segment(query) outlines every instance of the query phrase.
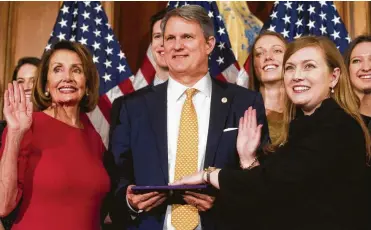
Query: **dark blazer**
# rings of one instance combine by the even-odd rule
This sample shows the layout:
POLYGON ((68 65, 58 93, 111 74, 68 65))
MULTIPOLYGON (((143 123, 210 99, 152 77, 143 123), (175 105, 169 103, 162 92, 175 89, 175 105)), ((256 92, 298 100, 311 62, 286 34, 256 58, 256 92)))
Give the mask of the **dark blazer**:
MULTIPOLYGON (((127 186, 131 184, 142 185, 167 185, 169 181, 168 170, 167 111, 167 82, 156 86, 149 86, 125 97, 117 99, 121 103, 119 121, 112 131, 112 137, 110 143, 110 149, 113 154, 117 168, 114 177, 118 184, 115 196, 115 210, 112 216, 114 223, 127 221, 128 229, 142 229, 159 230, 163 228, 165 214, 168 203, 165 203, 149 212, 144 212, 138 215, 134 221, 130 218, 125 196, 127 186)), ((262 139, 263 144, 269 139, 263 101, 260 94, 232 84, 212 80, 212 89, 210 119, 204 167, 212 166, 235 169, 239 168, 239 161, 236 146, 237 130, 223 132, 224 128, 238 127, 239 120, 249 106, 253 106, 257 111, 258 122, 263 124, 262 139), (222 103, 222 97, 227 98, 228 102, 222 103)), ((216 229, 215 207, 207 212, 200 213, 203 230, 216 229)))
MULTIPOLYGON (((364 135, 360 125, 349 115, 332 99, 326 99, 318 109, 311 116, 304 116, 300 110, 297 119, 291 122, 288 142, 274 153, 268 156, 259 166, 247 171, 221 170, 219 175, 220 195, 227 213, 234 220, 240 220, 243 216, 241 209, 253 210, 258 213, 260 218, 253 220, 245 219, 244 223, 252 229, 347 229, 368 229, 364 222, 371 217, 366 215, 366 201, 371 194, 366 194, 366 176, 366 152, 364 135)), ((235 229, 243 229, 236 223, 235 229)))

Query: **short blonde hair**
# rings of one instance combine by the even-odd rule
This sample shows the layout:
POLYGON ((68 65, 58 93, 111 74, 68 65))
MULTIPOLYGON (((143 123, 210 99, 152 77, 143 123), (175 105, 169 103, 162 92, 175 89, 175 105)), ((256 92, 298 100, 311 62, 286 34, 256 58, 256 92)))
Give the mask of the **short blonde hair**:
POLYGON ((86 78, 86 87, 89 93, 83 97, 79 104, 81 112, 90 112, 95 109, 98 102, 99 96, 99 78, 97 69, 94 63, 91 55, 88 49, 84 46, 76 42, 62 41, 63 42, 56 43, 52 49, 44 53, 39 67, 37 77, 35 81, 35 85, 32 92, 32 100, 37 110, 41 111, 46 109, 51 106, 52 102, 51 98, 45 95, 45 91, 47 80, 49 68, 50 60, 53 54, 59 50, 67 50, 75 52, 81 60, 84 74, 86 78))

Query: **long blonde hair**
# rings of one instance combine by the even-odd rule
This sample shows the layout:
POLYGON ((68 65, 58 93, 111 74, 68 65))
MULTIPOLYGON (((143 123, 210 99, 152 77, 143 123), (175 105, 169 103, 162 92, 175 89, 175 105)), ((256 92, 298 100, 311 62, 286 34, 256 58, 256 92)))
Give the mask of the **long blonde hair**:
MULTIPOLYGON (((284 55, 283 62, 283 67, 290 57, 299 50, 308 47, 317 47, 322 51, 328 67, 331 71, 338 67, 341 73, 338 82, 334 88, 334 92, 330 95, 345 112, 354 118, 361 127, 364 133, 366 150, 368 158, 370 159, 371 153, 370 135, 365 125, 359 112, 359 100, 353 90, 349 79, 348 72, 341 55, 332 41, 325 37, 306 36, 295 40, 289 44, 284 55)), ((285 144, 288 140, 289 127, 290 123, 296 116, 296 107, 290 99, 285 94, 285 105, 283 114, 284 116, 283 124, 281 128, 280 135, 277 140, 266 148, 267 151, 275 151, 280 145, 285 144)), ((284 68, 282 68, 282 79, 284 75, 284 68)))

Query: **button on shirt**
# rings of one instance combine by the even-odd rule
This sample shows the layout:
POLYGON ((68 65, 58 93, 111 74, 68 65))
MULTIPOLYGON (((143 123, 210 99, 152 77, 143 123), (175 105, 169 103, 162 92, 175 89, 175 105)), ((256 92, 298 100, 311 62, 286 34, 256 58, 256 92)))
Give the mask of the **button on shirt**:
MULTIPOLYGON (((194 95, 192 100, 197 114, 198 124, 199 145, 198 146, 198 170, 203 169, 204 165, 205 156, 209 125, 211 97, 211 92, 212 84, 210 75, 208 73, 192 87, 188 87, 181 84, 170 77, 168 81, 167 98, 167 126, 168 148, 168 158, 169 180, 170 183, 174 181, 175 166, 177 147, 177 143, 180 121, 183 105, 186 99, 185 91, 189 88, 194 88, 199 91, 194 95)), ((164 226, 163 230, 175 230, 171 223, 171 205, 168 205, 165 218, 164 226)), ((201 230, 201 220, 200 223, 196 230, 201 230)))

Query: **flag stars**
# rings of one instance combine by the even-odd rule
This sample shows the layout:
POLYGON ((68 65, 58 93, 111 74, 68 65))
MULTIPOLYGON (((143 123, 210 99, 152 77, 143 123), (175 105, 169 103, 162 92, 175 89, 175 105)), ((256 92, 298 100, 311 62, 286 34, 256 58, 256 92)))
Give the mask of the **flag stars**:
POLYGON ((321 7, 326 6, 327 6, 327 5, 326 1, 319 1, 319 2, 321 6, 321 7))
POLYGON ((289 24, 290 22, 290 18, 292 17, 289 17, 286 13, 284 18, 281 19, 284 20, 285 24, 289 24))
POLYGON ((107 67, 105 68, 112 67, 111 63, 112 65, 112 61, 109 61, 107 58, 106 61, 105 60, 104 65, 107 67))
POLYGON ((336 17, 336 15, 333 16, 335 17, 331 20, 334 24, 335 25, 339 23, 340 25, 340 17, 336 17))
POLYGON ((120 50, 120 53, 117 55, 120 57, 120 61, 122 58, 125 58, 125 54, 120 50))
POLYGON ((69 12, 69 7, 65 5, 64 5, 62 9, 61 10, 63 13, 63 15, 69 12))
POLYGON ((329 36, 332 36, 335 41, 337 38, 340 38, 339 34, 341 33, 339 31, 338 33, 335 29, 334 32, 329 36))
POLYGON ((303 35, 302 34, 296 33, 295 37, 293 38, 295 39, 299 38, 303 35))
POLYGON ((113 54, 112 50, 113 52, 113 48, 107 47, 105 50, 107 54, 108 55, 112 55, 113 54))
POLYGON ((106 23, 106 25, 110 30, 111 26, 109 23, 106 23))
POLYGON ((58 36, 57 36, 59 39, 59 41, 65 40, 65 35, 67 34, 65 34, 61 32, 60 32, 58 36))
POLYGON ((76 9, 78 8, 74 9, 74 10, 73 14, 75 18, 78 14, 78 9, 76 9))
POLYGON ((73 23, 71 27, 73 31, 74 30, 77 28, 77 22, 76 21, 74 22, 73 23))
POLYGON ((214 12, 210 11, 209 10, 208 15, 211 19, 212 18, 214 17, 213 13, 214 12))
POLYGON ((310 16, 312 13, 315 14, 315 7, 311 5, 310 4, 308 11, 310 16))
POLYGON ((218 32, 220 36, 223 34, 225 34, 225 28, 222 28, 220 26, 218 32))
POLYGON ((109 74, 105 73, 105 75, 101 77, 106 81, 104 82, 111 81, 111 74, 109 74))
POLYGON ((275 18, 277 18, 277 15, 278 11, 273 11, 271 15, 270 16, 272 20, 275 18))
POLYGON ((295 24, 297 27, 298 29, 301 25, 302 26, 304 25, 302 23, 303 19, 298 19, 296 23, 295 24))
POLYGON ((284 31, 282 32, 281 33, 283 37, 288 38, 289 36, 289 31, 284 28, 284 31))
POLYGON ((315 24, 314 26, 315 22, 316 21, 313 21, 309 20, 309 23, 307 25, 309 28, 309 30, 315 28, 315 24))
POLYGON ((222 17, 223 16, 219 15, 216 17, 220 20, 218 21, 222 21, 222 17))
POLYGON ((94 49, 95 52, 97 49, 100 49, 100 43, 97 43, 95 40, 93 45, 92 45, 94 49))
POLYGON ((276 26, 270 25, 270 27, 266 30, 272 31, 270 32, 275 32, 275 30, 276 26))
POLYGON ((102 5, 98 4, 94 9, 96 10, 97 14, 101 11, 102 11, 102 5))
POLYGON ((292 9, 292 5, 291 7, 292 3, 293 2, 287 1, 287 2, 283 4, 286 6, 286 10, 291 9, 292 9))
POLYGON ((107 41, 109 44, 112 40, 113 42, 113 35, 112 34, 108 34, 106 38, 105 36, 105 38, 107 41))
POLYGON ((90 7, 90 3, 92 2, 88 1, 84 1, 85 7, 90 7))
POLYGON ((225 43, 224 42, 220 42, 218 46, 220 50, 221 50, 225 48, 225 43))
POLYGON ((102 19, 97 17, 97 18, 94 19, 94 20, 96 24, 96 26, 101 25, 102 25, 102 19))
POLYGON ((101 30, 100 32, 97 28, 93 33, 95 34, 95 37, 101 37, 101 30))
POLYGON ((81 38, 79 41, 81 44, 86 45, 87 45, 87 39, 86 39, 82 37, 81 38))
POLYGON ((323 25, 321 25, 320 30, 322 35, 327 34, 327 28, 323 25))
POLYGON ((124 65, 119 64, 119 67, 118 65, 117 70, 119 70, 119 73, 127 71, 125 69, 126 66, 124 65))
POLYGON ((348 41, 349 44, 351 41, 351 37, 350 39, 349 33, 345 39, 348 41))
POLYGON ((95 63, 99 63, 99 56, 97 56, 93 55, 93 62, 95 63))
POLYGON ((89 32, 88 27, 88 25, 85 25, 83 22, 83 26, 80 27, 80 28, 84 34, 84 32, 89 32))
POLYGON ((76 35, 72 35, 69 41, 73 42, 77 41, 75 40, 76 36, 76 35))
POLYGON ((46 52, 47 51, 51 49, 51 44, 48 44, 45 48, 46 52))
POLYGON ((224 58, 223 58, 219 56, 220 57, 216 60, 218 63, 218 65, 224 64, 224 58))
POLYGON ((61 25, 61 28, 66 27, 67 27, 67 20, 65 20, 62 18, 60 22, 57 23, 61 25))
POLYGON ((303 8, 303 4, 299 4, 297 9, 296 9, 298 13, 299 14, 304 11, 303 8))
POLYGON ((90 19, 90 13, 89 13, 85 11, 84 12, 82 15, 84 18, 84 20, 89 19, 90 19))
POLYGON ((326 13, 323 13, 321 10, 321 14, 318 15, 320 16, 322 20, 327 20, 326 17, 326 13))

